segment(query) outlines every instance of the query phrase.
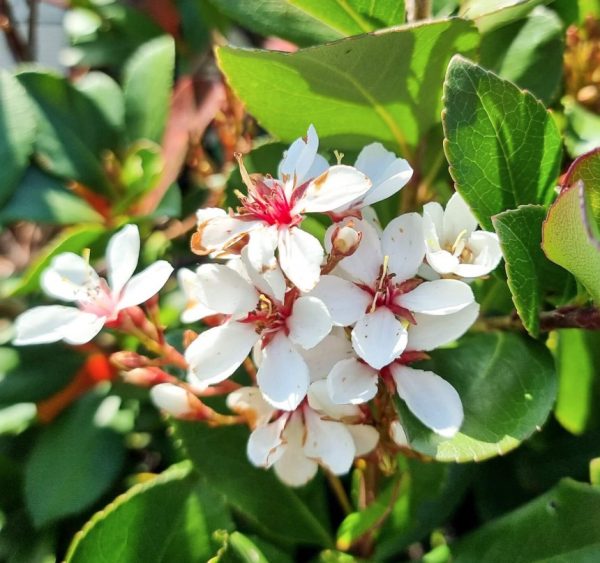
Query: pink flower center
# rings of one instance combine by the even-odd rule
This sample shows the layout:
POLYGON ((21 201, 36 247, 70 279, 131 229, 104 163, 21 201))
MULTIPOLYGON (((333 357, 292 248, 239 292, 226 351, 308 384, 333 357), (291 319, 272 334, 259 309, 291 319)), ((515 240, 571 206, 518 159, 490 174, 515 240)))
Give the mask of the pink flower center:
POLYGON ((240 196, 241 206, 238 211, 243 216, 251 220, 260 220, 265 222, 270 225, 290 227, 298 225, 302 221, 303 217, 299 214, 293 212, 293 208, 298 198, 297 192, 303 192, 302 187, 295 189, 292 197, 288 200, 285 193, 283 185, 274 179, 267 184, 262 180, 258 180, 249 190, 248 196, 240 196))
POLYGON ((90 285, 86 288, 86 295, 78 301, 78 308, 85 312, 91 313, 100 317, 107 317, 108 320, 113 320, 118 314, 117 309, 117 303, 106 281, 101 278, 98 284, 90 285))

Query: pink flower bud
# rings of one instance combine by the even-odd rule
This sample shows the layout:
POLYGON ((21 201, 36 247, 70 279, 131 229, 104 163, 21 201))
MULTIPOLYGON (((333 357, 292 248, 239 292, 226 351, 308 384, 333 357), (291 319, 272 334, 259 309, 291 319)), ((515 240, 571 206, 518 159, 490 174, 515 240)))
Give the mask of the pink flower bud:
POLYGON ((348 256, 355 252, 360 242, 362 235, 360 232, 353 228, 351 224, 335 229, 332 235, 332 245, 334 253, 339 254, 344 256, 348 256))

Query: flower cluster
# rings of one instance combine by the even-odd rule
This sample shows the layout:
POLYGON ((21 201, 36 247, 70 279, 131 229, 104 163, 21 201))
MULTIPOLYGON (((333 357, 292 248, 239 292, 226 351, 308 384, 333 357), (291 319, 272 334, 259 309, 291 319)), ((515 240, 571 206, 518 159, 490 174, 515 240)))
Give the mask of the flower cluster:
POLYGON ((189 367, 187 391, 165 384, 153 388, 154 403, 177 416, 194 418, 193 393, 227 381, 252 356, 253 385, 237 389, 228 395, 227 405, 253 428, 246 451, 253 465, 273 468, 282 481, 294 486, 308 482, 320 464, 336 475, 348 472, 356 456, 364 456, 389 437, 400 446, 408 445, 393 402, 398 397, 423 424, 442 436, 451 437, 459 431, 464 416, 460 396, 451 385, 435 373, 409 367, 410 363, 427 357, 426 352, 462 337, 477 318, 479 309, 468 281, 493 271, 501 256, 496 234, 476 230, 477 223, 465 202, 455 193, 444 210, 438 203, 426 204, 423 215, 408 213, 395 218, 382 230, 370 205, 397 193, 412 177, 410 165, 376 142, 362 149, 354 165, 330 165, 317 153, 318 138, 312 125, 305 137, 294 141, 279 165, 278 177, 248 174, 239 160, 246 191, 237 210, 205 209, 198 211, 198 228, 192 239, 192 251, 223 261, 199 265, 196 271, 180 270, 179 280, 189 303, 181 319, 189 323, 203 318, 212 327, 199 334, 184 352, 189 367), (307 213, 324 213, 332 221, 322 241, 301 228, 307 213))

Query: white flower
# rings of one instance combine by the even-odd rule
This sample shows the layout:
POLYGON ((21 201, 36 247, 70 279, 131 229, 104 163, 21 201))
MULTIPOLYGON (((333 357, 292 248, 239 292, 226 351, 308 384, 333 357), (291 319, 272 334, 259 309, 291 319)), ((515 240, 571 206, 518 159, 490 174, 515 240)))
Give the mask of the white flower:
POLYGON ((280 179, 250 177, 242 167, 242 175, 248 189, 248 196, 241 196, 241 205, 237 213, 229 215, 220 209, 205 209, 198 212, 198 229, 192 240, 192 248, 199 253, 222 253, 247 236, 248 258, 254 269, 260 272, 272 270, 275 266, 275 251, 277 250, 281 267, 286 276, 302 291, 310 291, 318 281, 324 253, 320 243, 316 238, 299 228, 306 212, 329 212, 361 197, 371 186, 369 179, 355 168, 343 165, 328 167, 326 161, 317 154, 318 140, 314 127, 310 126, 306 137, 295 141, 285 155, 279 167, 280 179))
POLYGON ((360 358, 376 370, 390 364, 406 350, 428 350, 461 337, 475 319, 478 311, 471 288, 464 282, 456 280, 438 280, 425 282, 415 277, 425 252, 422 236, 421 217, 414 212, 395 218, 383 232, 380 239, 376 230, 366 221, 352 220, 354 228, 361 231, 362 237, 358 248, 352 255, 341 260, 337 267, 348 279, 332 275, 324 275, 310 295, 318 298, 326 304, 334 324, 342 326, 354 326, 351 334, 353 347, 360 358))
POLYGON ((311 385, 308 394, 308 404, 305 403, 292 413, 280 413, 274 421, 256 428, 252 433, 248 442, 247 451, 250 461, 256 466, 268 468, 273 466, 276 474, 283 482, 291 486, 300 486, 306 484, 315 474, 320 464, 336 475, 342 475, 349 471, 355 457, 365 455, 377 445, 379 436, 374 427, 364 423, 364 415, 358 407, 350 405, 344 406, 335 405, 329 400, 325 386, 325 381, 317 381, 311 385))
MULTIPOLYGON (((331 331, 332 323, 326 307, 318 298, 302 295, 294 288, 283 294, 264 283, 264 279, 250 268, 243 270, 249 275, 245 276, 230 267, 216 264, 206 264, 199 267, 196 273, 198 277, 197 295, 200 303, 209 309, 230 317, 226 323, 201 333, 186 350, 185 355, 193 375, 193 383, 215 384, 224 380, 234 373, 258 341, 262 349, 262 359, 257 376, 257 383, 265 397, 273 407, 285 410, 294 410, 305 397, 310 382, 309 367, 298 349, 309 350, 321 342, 331 331)), ((237 265, 243 266, 241 259, 237 265)))
POLYGON ((215 313, 200 303, 197 294, 198 278, 195 272, 186 268, 181 268, 177 273, 177 278, 179 286, 184 295, 186 302, 185 307, 180 316, 182 323, 190 323, 195 322, 208 316, 214 315, 215 313))
POLYGON ((459 194, 455 192, 448 202, 445 211, 439 203, 433 202, 425 205, 423 211, 423 225, 426 248, 426 256, 427 264, 437 273, 443 275, 453 274, 462 278, 474 278, 484 276, 496 268, 502 256, 497 235, 490 232, 477 230, 477 221, 466 203, 459 194))
POLYGON ((71 344, 82 344, 91 340, 106 323, 116 323, 120 311, 142 303, 154 296, 164 285, 173 271, 172 265, 165 261, 158 261, 136 275, 133 275, 138 262, 140 245, 139 231, 135 225, 127 225, 110 239, 106 253, 108 282, 97 274, 82 257, 72 253, 63 253, 54 257, 49 267, 42 273, 41 286, 45 293, 60 300, 74 303, 76 307, 56 305, 34 307, 21 315, 15 320, 16 337, 13 344, 22 345, 49 343, 61 340, 71 344))

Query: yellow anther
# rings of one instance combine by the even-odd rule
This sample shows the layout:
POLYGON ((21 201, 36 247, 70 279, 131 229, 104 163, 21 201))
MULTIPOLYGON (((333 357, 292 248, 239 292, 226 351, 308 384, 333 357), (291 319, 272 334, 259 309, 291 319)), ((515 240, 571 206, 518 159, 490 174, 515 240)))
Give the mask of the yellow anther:
POLYGON ((259 298, 259 302, 265 306, 266 306, 268 313, 269 317, 272 313, 272 303, 270 299, 266 296, 264 294, 260 294, 259 298))
POLYGON ((82 252, 82 257, 88 266, 89 266, 90 259, 90 255, 91 253, 90 248, 84 248, 82 252))

